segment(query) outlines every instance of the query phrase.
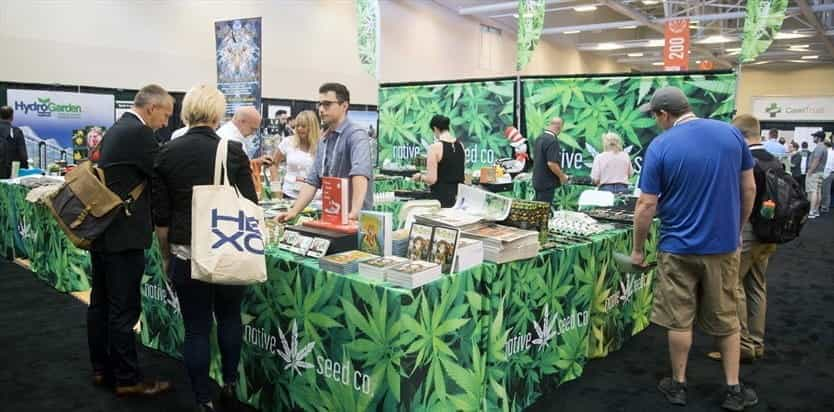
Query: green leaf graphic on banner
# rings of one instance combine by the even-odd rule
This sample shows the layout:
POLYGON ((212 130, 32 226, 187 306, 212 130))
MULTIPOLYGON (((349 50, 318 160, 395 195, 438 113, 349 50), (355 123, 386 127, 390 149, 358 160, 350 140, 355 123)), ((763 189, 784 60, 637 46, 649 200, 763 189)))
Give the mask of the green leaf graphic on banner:
POLYGON ((360 62, 367 72, 375 78, 379 78, 379 49, 380 21, 379 4, 378 0, 356 0, 357 24, 357 37, 358 53, 360 62))
POLYGON ((530 60, 539 40, 543 28, 545 11, 545 0, 518 0, 518 24, 517 47, 517 61, 516 70, 521 71, 530 60))
POLYGON ((743 33, 743 39, 742 48, 739 59, 740 63, 748 63, 753 61, 762 53, 768 49, 782 25, 785 18, 785 13, 788 4, 788 0, 748 0, 743 33))

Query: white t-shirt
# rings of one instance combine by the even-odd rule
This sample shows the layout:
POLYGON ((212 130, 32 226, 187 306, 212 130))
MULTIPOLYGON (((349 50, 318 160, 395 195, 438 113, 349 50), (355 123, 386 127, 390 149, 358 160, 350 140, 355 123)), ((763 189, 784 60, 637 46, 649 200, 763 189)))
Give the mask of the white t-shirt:
POLYGON ((294 138, 288 137, 282 140, 278 146, 278 150, 285 158, 286 168, 286 172, 283 178, 282 190, 284 194, 297 198, 300 190, 300 184, 307 176, 312 168, 314 160, 314 156, 298 148, 293 142, 294 138))
POLYGON ((834 173, 834 149, 828 149, 827 160, 824 169, 824 176, 828 176, 833 173, 834 173))

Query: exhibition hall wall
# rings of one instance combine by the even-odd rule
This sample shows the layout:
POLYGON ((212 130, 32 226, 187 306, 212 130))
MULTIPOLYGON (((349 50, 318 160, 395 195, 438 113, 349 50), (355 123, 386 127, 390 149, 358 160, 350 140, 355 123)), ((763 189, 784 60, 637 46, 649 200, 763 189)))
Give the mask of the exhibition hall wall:
MULTIPOLYGON (((153 80, 170 89, 185 91, 197 81, 216 80, 213 21, 233 18, 263 16, 263 95, 279 98, 315 100, 317 87, 324 81, 341 81, 350 87, 354 104, 377 104, 377 81, 362 69, 357 56, 355 7, 353 0, 281 1, 279 7, 265 1, 210 2, 194 0, 122 1, 107 2, 80 0, 40 2, 18 1, 0 2, 0 41, 3 45, 3 61, 15 63, 0 65, 0 79, 5 81, 115 87, 136 89, 153 80)), ((474 19, 461 16, 431 1, 403 0, 385 0, 381 3, 381 61, 379 82, 392 82, 491 77, 515 74, 515 34, 507 31, 483 34, 480 23, 474 19)), ((542 42, 523 74, 610 73, 628 71, 611 60, 542 42)))
POLYGON ((813 68, 803 69, 794 68, 787 70, 771 70, 748 67, 744 67, 741 74, 739 95, 736 104, 739 113, 749 113, 752 109, 751 104, 753 96, 834 96, 834 65, 818 65, 813 68))

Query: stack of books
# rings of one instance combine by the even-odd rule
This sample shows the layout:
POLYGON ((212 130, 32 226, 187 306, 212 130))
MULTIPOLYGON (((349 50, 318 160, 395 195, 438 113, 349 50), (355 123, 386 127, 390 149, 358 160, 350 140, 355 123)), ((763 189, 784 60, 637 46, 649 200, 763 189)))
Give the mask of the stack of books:
POLYGON ((484 260, 484 246, 482 241, 478 240, 461 237, 458 242, 457 251, 456 264, 455 262, 454 272, 461 272, 478 266, 482 264, 484 260))
POLYGON ((441 267, 439 264, 421 261, 411 261, 391 268, 386 271, 387 281, 396 286, 409 289, 417 288, 438 279, 442 276, 441 267))
POLYGON ((535 257, 540 249, 539 232, 525 230, 501 225, 484 223, 467 229, 462 233, 464 237, 483 241, 484 260, 496 263, 503 263, 535 257))
POLYGON ((358 272, 358 266, 359 262, 375 258, 379 256, 370 254, 357 250, 354 250, 326 256, 319 259, 319 265, 321 269, 341 274, 348 274, 358 272))
POLYGON ((435 212, 415 215, 415 221, 420 224, 432 226, 439 226, 437 225, 452 227, 464 230, 470 227, 477 226, 481 219, 480 217, 465 213, 456 209, 442 209, 435 212))
POLYGON ((385 256, 359 262, 358 267, 359 275, 364 278, 377 281, 383 281, 387 280, 387 272, 393 268, 409 262, 409 260, 405 258, 396 256, 385 256))

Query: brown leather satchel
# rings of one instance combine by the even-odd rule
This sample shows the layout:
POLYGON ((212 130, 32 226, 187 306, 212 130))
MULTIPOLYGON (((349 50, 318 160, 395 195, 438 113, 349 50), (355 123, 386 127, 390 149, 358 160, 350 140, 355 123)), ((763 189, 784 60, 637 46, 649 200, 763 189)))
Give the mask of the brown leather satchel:
POLYGON ((140 197, 145 188, 145 182, 141 183, 130 192, 127 199, 122 199, 107 187, 103 169, 94 166, 88 160, 78 165, 66 175, 66 181, 60 189, 45 200, 47 207, 59 225, 70 240, 76 247, 83 249, 90 249, 92 242, 102 234, 112 222, 119 212, 130 216, 130 204, 140 197))

